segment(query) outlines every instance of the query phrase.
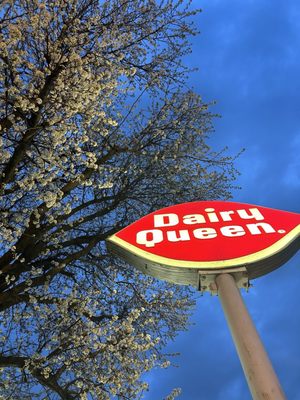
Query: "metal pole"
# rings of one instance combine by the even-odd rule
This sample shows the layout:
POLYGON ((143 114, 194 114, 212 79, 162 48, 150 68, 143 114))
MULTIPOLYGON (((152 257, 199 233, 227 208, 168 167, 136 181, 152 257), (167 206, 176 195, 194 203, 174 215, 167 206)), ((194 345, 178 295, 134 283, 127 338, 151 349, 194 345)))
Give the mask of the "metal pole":
POLYGON ((239 290, 237 287, 234 277, 227 273, 217 275, 216 281, 218 292, 225 315, 236 347, 252 396, 254 400, 282 400, 286 399, 282 389, 266 352, 244 303, 239 290))

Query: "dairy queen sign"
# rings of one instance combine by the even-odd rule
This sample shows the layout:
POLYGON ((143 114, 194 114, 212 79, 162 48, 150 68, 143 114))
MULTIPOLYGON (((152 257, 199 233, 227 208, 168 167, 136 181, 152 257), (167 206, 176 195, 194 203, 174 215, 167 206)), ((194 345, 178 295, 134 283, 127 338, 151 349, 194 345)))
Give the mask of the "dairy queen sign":
POLYGON ((238 287, 248 288, 250 280, 270 272, 283 264, 300 248, 300 214, 293 213, 249 204, 218 201, 200 201, 171 206, 149 214, 113 235, 107 241, 108 249, 145 273, 173 283, 192 285, 202 292, 209 291, 219 295, 222 303, 253 398, 258 400, 267 398, 277 400, 285 398, 279 383, 240 295, 238 287))
POLYGON ((144 217, 112 236, 108 240, 108 247, 117 254, 146 273, 165 280, 181 284, 190 284, 202 290, 205 285, 205 290, 210 288, 205 284, 201 286, 201 275, 213 275, 222 271, 244 272, 245 279, 252 279, 271 271, 278 267, 295 253, 299 247, 300 239, 300 214, 276 210, 264 207, 240 203, 216 201, 202 201, 176 205, 159 210, 144 217))

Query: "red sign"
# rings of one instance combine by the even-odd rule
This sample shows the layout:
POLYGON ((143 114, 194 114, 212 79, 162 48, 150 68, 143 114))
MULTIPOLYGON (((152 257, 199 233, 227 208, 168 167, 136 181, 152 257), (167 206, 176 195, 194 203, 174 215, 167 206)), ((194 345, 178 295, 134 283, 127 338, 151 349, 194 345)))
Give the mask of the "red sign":
POLYGON ((162 266, 169 269, 173 267, 179 268, 214 269, 238 267, 245 266, 251 277, 259 276, 279 266, 295 253, 299 249, 300 233, 300 214, 277 210, 259 206, 239 203, 216 201, 201 201, 171 206, 154 212, 140 219, 114 235, 108 239, 109 247, 123 257, 141 267, 141 261, 137 262, 135 255, 140 258, 151 275, 151 266, 162 266))

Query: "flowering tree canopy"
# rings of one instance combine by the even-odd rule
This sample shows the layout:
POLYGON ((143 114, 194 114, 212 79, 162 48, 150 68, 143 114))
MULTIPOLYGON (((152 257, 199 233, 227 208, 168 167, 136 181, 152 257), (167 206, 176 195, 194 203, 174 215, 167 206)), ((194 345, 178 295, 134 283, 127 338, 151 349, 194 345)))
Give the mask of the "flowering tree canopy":
POLYGON ((210 150, 206 140, 212 131, 210 107, 185 86, 186 70, 180 60, 189 51, 188 36, 195 33, 187 18, 193 14, 186 0, 1 0, 0 21, 0 242, 0 369, 0 397, 4 399, 139 399, 146 387, 141 374, 157 365, 168 366, 168 361, 162 350, 167 340, 186 327, 192 301, 188 289, 156 281, 109 257, 103 242, 108 236, 144 214, 169 204, 195 200, 228 198, 235 173, 231 157, 210 150))

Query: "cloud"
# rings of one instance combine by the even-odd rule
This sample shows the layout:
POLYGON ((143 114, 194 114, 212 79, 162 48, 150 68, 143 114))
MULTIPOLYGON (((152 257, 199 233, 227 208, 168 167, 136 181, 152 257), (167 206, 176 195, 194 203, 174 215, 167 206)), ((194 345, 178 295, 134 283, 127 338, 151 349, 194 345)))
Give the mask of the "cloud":
MULTIPOLYGON (((242 172, 238 182, 243 189, 234 193, 234 200, 277 208, 300 213, 300 144, 299 121, 300 87, 299 71, 300 67, 300 3, 290 0, 284 2, 261 0, 203 0, 195 5, 203 8, 203 12, 195 20, 202 33, 193 40, 193 53, 187 60, 189 67, 199 67, 199 72, 191 75, 190 84, 207 100, 218 100, 213 111, 221 114, 222 118, 215 121, 215 133, 211 140, 213 147, 220 148, 228 145, 233 154, 245 147, 245 151, 237 161, 237 168, 242 172)), ((193 318, 195 326, 178 337, 168 350, 182 352, 177 361, 180 367, 152 374, 153 386, 145 400, 161 400, 167 393, 166 388, 182 386, 183 390, 180 400, 214 400, 218 399, 247 400, 251 398, 217 297, 200 297, 193 318)), ((299 253, 284 266, 266 276, 253 281, 254 286, 244 298, 289 399, 300 399, 300 313, 298 309, 300 302, 300 257, 299 253)))

